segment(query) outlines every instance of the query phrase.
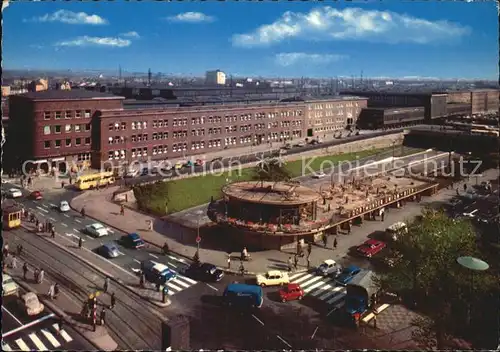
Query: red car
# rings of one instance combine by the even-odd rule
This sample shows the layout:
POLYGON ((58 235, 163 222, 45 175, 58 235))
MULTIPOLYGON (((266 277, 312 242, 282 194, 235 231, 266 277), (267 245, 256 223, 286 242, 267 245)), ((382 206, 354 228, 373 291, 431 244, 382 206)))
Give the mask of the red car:
POLYGON ((287 286, 279 291, 280 298, 283 303, 284 303, 291 300, 301 300, 305 294, 303 290, 300 286, 299 284, 291 283, 290 282, 287 286))
POLYGON ((369 258, 378 253, 387 246, 386 245, 385 243, 377 240, 371 239, 370 239, 366 241, 361 245, 357 247, 357 252, 361 255, 369 258))
POLYGON ((41 200, 43 197, 40 191, 33 191, 30 195, 31 198, 35 200, 41 200))

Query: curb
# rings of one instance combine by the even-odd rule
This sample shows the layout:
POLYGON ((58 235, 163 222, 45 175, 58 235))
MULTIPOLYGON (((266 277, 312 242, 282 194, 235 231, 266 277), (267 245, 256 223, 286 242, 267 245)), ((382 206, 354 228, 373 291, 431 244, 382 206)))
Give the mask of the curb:
MULTIPOLYGON (((52 302, 47 299, 40 293, 28 284, 24 282, 16 280, 16 283, 21 287, 28 292, 37 292, 37 297, 38 295, 40 301, 42 301, 44 305, 48 307, 53 311, 54 311, 56 315, 62 317, 66 321, 70 323, 74 329, 81 329, 80 323, 77 322, 73 319, 61 309, 52 302)), ((118 345, 112 338, 107 332, 107 334, 112 341, 116 344, 116 348, 112 348, 101 346, 95 342, 85 334, 78 331, 79 335, 83 337, 86 341, 100 350, 109 351, 115 351, 118 345)))
MULTIPOLYGON (((240 271, 231 269, 223 268, 218 267, 218 269, 222 270, 224 273, 234 275, 241 275, 240 271)), ((306 272, 307 272, 311 269, 303 268, 305 269, 300 269, 289 272, 292 274, 296 274, 306 272)), ((260 273, 245 271, 245 275, 248 275, 255 276, 263 273, 260 273)))
MULTIPOLYGON (((142 299, 158 306, 158 303, 163 304, 160 302, 156 302, 152 301, 149 297, 144 297, 139 293, 121 280, 116 278, 112 275, 93 263, 73 252, 67 249, 62 245, 44 236, 41 237, 49 242, 53 244, 62 250, 77 258, 84 263, 89 266, 94 270, 109 278, 113 281, 117 283, 122 287, 136 295, 141 299, 142 299)), ((167 319, 160 314, 153 310, 149 310, 154 314, 160 319, 164 320, 167 319)), ((161 308, 171 304, 170 300, 166 305, 162 305, 161 308)), ((21 225, 24 229, 31 230, 23 225, 21 225)), ((61 236, 60 234, 57 235, 61 236)))

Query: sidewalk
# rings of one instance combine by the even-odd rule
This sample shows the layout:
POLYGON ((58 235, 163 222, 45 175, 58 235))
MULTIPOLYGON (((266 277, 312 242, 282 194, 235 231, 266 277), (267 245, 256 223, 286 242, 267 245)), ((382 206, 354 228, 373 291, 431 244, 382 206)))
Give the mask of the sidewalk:
POLYGON ((6 273, 12 276, 21 288, 22 287, 26 292, 35 292, 42 303, 56 314, 64 319, 65 323, 69 323, 71 327, 78 331, 83 337, 100 350, 113 351, 117 349, 118 345, 111 337, 107 331, 106 327, 98 325, 94 333, 91 325, 83 321, 80 315, 82 307, 77 305, 64 291, 64 288, 61 288, 59 296, 55 299, 51 300, 48 296, 49 288, 54 282, 50 276, 46 273, 43 283, 37 283, 34 278, 34 267, 28 264, 29 270, 25 281, 23 277, 23 272, 22 267, 24 262, 22 254, 21 258, 17 257, 17 269, 7 268, 6 273))
MULTIPOLYGON (((100 192, 87 192, 72 200, 71 205, 76 211, 80 211, 81 207, 85 205, 87 216, 91 217, 114 228, 127 233, 138 232, 147 243, 161 247, 166 241, 173 252, 188 259, 192 259, 196 251, 196 231, 168 221, 128 209, 126 211, 125 216, 115 215, 119 213, 120 206, 110 201, 113 191, 117 189, 114 187, 100 192), (150 220, 154 222, 153 231, 144 231, 145 224, 150 220)), ((384 221, 377 220, 373 221, 365 220, 362 226, 354 226, 350 235, 342 234, 337 235, 338 245, 336 249, 332 248, 333 239, 329 238, 327 249, 317 245, 313 246, 311 257, 311 266, 315 267, 326 259, 342 260, 353 246, 357 246, 367 239, 367 235, 376 231, 382 231, 395 222, 410 219, 420 214, 423 207, 447 200, 455 196, 457 191, 451 189, 443 189, 432 197, 424 197, 420 203, 409 202, 401 209, 390 209, 386 214, 384 221)), ((211 263, 230 273, 237 273, 239 265, 239 249, 233 248, 223 241, 217 245, 203 242, 204 236, 214 236, 208 230, 202 229, 200 248, 200 259, 211 263), (227 268, 227 256, 229 252, 233 260, 231 268, 227 268)), ((286 270, 288 258, 293 257, 294 253, 275 250, 252 252, 252 260, 243 264, 250 275, 274 269, 286 270)), ((498 170, 489 170, 479 178, 479 182, 495 178, 498 174, 498 170)), ((301 259, 298 267, 299 271, 307 271, 306 263, 301 259)), ((465 181, 469 186, 476 183, 475 179, 465 181)))

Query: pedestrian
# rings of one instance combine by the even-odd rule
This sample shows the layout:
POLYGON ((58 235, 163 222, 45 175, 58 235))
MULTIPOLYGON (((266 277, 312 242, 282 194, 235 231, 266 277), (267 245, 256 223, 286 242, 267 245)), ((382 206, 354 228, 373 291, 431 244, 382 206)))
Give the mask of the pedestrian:
POLYGON ((3 249, 3 257, 6 258, 8 257, 9 253, 9 251, 8 244, 6 244, 3 249))
POLYGON ((149 231, 152 231, 153 229, 153 220, 148 220, 148 227, 149 231))
POLYGON ((11 264, 12 269, 16 269, 17 267, 17 259, 13 254, 11 264))
POLYGON ((291 257, 289 257, 288 260, 288 272, 292 272, 292 270, 293 262, 291 257))
POLYGON ((23 248, 22 244, 19 244, 17 247, 17 255, 20 256, 22 254, 23 248))
POLYGON ((227 268, 230 269, 231 265, 231 256, 232 255, 228 254, 227 259, 227 268))
POLYGON ((106 277, 103 287, 104 294, 105 293, 108 291, 109 287, 110 281, 109 277, 106 277))
POLYGON ((245 272, 245 268, 242 261, 241 260, 239 269, 241 276, 244 276, 245 272))
POLYGON ((162 294, 162 302, 165 303, 166 303, 166 298, 168 294, 168 290, 169 291, 167 286, 166 285, 163 287, 162 294))
POLYGON ((52 300, 54 299, 54 285, 50 285, 48 293, 49 298, 52 300))
POLYGON ((310 261, 309 257, 306 258, 307 262, 307 269, 311 268, 310 267, 310 261))
POLYGON ((33 273, 35 282, 38 283, 39 283, 39 278, 40 272, 38 268, 35 268, 34 272, 33 273))
POLYGON ((58 334, 61 334, 63 329, 64 324, 64 320, 62 316, 61 316, 58 321, 58 334))
POLYGON ((385 212, 382 212, 381 215, 381 220, 383 223, 385 216, 385 212))
POLYGON ((124 207, 122 204, 120 207, 120 215, 123 216, 124 216, 124 207))
POLYGON ((467 190, 467 185, 465 182, 463 186, 464 192, 467 190))
POLYGON ((88 316, 88 310, 89 312, 88 306, 88 302, 84 302, 82 308, 81 312, 80 314, 82 318, 87 318, 88 316))
POLYGON ((294 260, 293 262, 295 270, 297 270, 298 266, 298 256, 296 255, 294 256, 294 260))
POLYGON ((104 325, 105 323, 105 319, 106 311, 104 307, 103 307, 100 313, 100 325, 104 325))
POLYGON ((56 300, 60 292, 59 286, 56 282, 54 285, 54 297, 56 300))
POLYGON ((78 246, 80 248, 82 248, 83 242, 83 241, 82 237, 79 237, 78 246))
POLYGON ((160 283, 157 282, 156 284, 156 288, 157 292, 160 292, 161 291, 161 287, 160 283))
POLYGON ((115 305, 116 301, 115 295, 114 291, 111 295, 111 300, 110 309, 113 309, 115 305))
POLYGON ((328 240, 326 235, 324 234, 323 233, 322 239, 324 246, 324 248, 326 248, 328 240))
POLYGON ((457 186, 456 190, 456 194, 458 197, 459 193, 459 190, 457 186))
POLYGON ((55 230, 56 229, 52 228, 51 233, 51 238, 55 238, 55 230))
POLYGON ((26 262, 23 265, 23 278, 25 281, 27 276, 28 270, 28 266, 26 262))
POLYGON ((310 241, 308 244, 308 258, 311 254, 312 250, 312 244, 310 241))
POLYGON ((61 183, 61 188, 65 189, 64 188, 65 186, 65 182, 63 180, 61 183))
POLYGON ((333 248, 336 249, 338 244, 337 238, 335 237, 334 239, 333 248))
POLYGON ((141 288, 145 288, 145 281, 144 274, 141 274, 140 277, 140 286, 141 288))
POLYGON ((44 279, 44 271, 42 268, 39 272, 39 283, 42 283, 44 279))
POLYGON ((81 212, 81 217, 85 217, 85 207, 82 207, 81 212))
POLYGON ((38 230, 39 230, 39 227, 40 223, 38 219, 35 220, 35 225, 38 230))

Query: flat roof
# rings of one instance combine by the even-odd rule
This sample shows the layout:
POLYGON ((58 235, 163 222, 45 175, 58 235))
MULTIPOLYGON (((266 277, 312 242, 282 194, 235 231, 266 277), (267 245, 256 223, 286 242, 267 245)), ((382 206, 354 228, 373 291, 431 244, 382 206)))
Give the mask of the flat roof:
POLYGON ((93 99, 97 100, 106 99, 124 99, 124 97, 118 96, 112 94, 80 89, 74 89, 70 90, 49 90, 34 92, 30 92, 17 95, 17 97, 22 97, 30 99, 36 101, 43 101, 72 100, 89 100, 93 99))
POLYGON ((230 198, 237 199, 244 202, 266 204, 281 205, 285 206, 290 205, 297 205, 304 204, 319 200, 321 197, 320 193, 310 188, 293 183, 281 182, 271 182, 251 181, 249 182, 240 182, 229 184, 222 189, 223 193, 230 198))

